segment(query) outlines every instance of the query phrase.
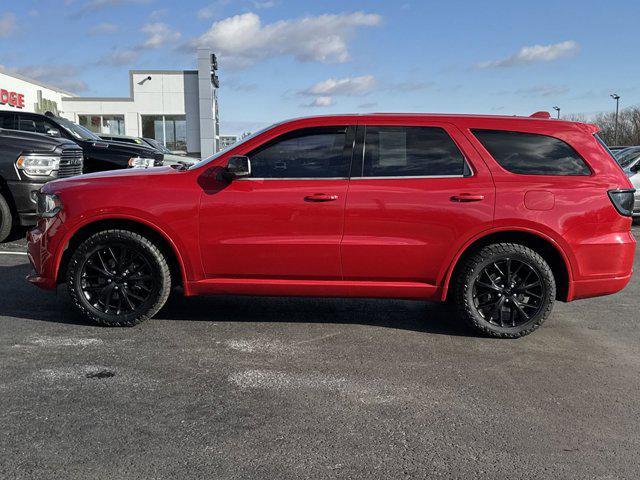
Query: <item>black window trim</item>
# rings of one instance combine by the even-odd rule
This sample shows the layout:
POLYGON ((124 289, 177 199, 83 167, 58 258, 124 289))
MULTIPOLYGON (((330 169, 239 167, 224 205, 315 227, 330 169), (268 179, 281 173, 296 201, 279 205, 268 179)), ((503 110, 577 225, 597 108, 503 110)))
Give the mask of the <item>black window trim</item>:
POLYGON ((400 124, 386 125, 373 124, 369 125, 358 125, 357 142, 354 154, 355 159, 357 151, 357 164, 354 160, 353 164, 360 170, 360 175, 353 175, 353 166, 352 171, 351 180, 370 180, 368 179, 381 180, 414 179, 437 179, 460 178, 470 178, 475 176, 476 174, 463 150, 458 144, 455 139, 447 129, 442 125, 428 125, 400 124), (465 163, 465 170, 469 172, 461 175, 430 175, 410 176, 364 176, 364 160, 366 152, 365 141, 367 127, 412 127, 439 128, 444 130, 459 151, 465 163))
POLYGON ((544 133, 535 132, 516 129, 476 128, 469 128, 469 131, 474 140, 482 147, 492 161, 502 170, 508 174, 513 175, 535 177, 563 178, 580 177, 589 177, 594 176, 594 170, 586 159, 570 144, 564 140, 555 136, 544 133), (581 159, 584 164, 589 171, 589 174, 562 175, 558 174, 543 174, 521 173, 513 172, 502 166, 498 160, 493 157, 493 156, 475 134, 474 131, 491 131, 513 133, 519 133, 533 135, 538 135, 555 139, 567 145, 570 149, 574 151, 578 158, 581 159))
MULTIPOLYGON (((255 154, 279 142, 289 138, 293 138, 299 135, 304 135, 305 132, 312 131, 332 130, 336 131, 343 129, 346 135, 343 153, 343 158, 349 165, 348 172, 350 171, 352 163, 355 145, 356 125, 327 125, 325 126, 313 126, 298 128, 277 136, 263 144, 258 146, 249 152, 244 154, 250 159, 255 154)), ((336 177, 252 177, 248 176, 239 178, 235 181, 262 181, 285 180, 289 181, 298 180, 311 180, 315 181, 328 180, 349 180, 350 176, 336 177)))

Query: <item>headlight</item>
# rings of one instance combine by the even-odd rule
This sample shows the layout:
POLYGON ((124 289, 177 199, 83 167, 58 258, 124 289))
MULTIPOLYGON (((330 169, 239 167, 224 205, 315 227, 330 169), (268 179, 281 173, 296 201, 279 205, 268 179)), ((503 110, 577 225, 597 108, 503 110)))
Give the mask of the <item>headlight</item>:
POLYGON ((53 194, 38 193, 36 211, 38 216, 47 218, 55 216, 62 208, 62 203, 59 197, 53 194))
POLYGON ((155 159, 151 158, 134 157, 130 158, 128 163, 130 168, 147 168, 155 166, 155 159))
POLYGON ((16 162, 16 167, 28 175, 33 176, 50 176, 53 171, 59 171, 60 157, 55 156, 51 156, 31 154, 21 155, 16 162))

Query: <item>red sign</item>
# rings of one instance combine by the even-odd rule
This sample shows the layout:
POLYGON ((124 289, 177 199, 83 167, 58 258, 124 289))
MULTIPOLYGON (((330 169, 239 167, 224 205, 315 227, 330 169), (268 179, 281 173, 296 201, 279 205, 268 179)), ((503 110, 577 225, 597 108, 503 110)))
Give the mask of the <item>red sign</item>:
POLYGON ((5 105, 7 104, 13 107, 21 109, 25 107, 24 99, 24 95, 16 92, 11 92, 4 89, 0 89, 0 104, 5 105))

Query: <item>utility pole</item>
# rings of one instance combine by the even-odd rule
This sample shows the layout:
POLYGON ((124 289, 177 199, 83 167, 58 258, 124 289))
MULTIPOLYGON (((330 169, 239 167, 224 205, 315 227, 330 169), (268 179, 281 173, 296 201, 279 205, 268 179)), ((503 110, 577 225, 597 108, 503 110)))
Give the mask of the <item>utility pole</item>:
POLYGON ((556 106, 553 107, 553 108, 557 113, 557 119, 560 119, 560 109, 561 111, 560 107, 556 106))
POLYGON ((610 95, 616 102, 615 124, 614 125, 614 145, 618 145, 618 127, 619 105, 620 96, 614 93, 610 95))

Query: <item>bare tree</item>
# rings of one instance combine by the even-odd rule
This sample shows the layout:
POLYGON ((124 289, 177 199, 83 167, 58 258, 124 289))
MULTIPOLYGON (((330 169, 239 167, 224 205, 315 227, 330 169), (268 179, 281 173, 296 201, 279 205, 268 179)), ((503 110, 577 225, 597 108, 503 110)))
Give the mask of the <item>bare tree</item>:
MULTIPOLYGON (((617 142, 619 146, 640 145, 640 106, 633 106, 620 110, 618 118, 618 127, 617 142)), ((582 114, 571 114, 563 116, 564 120, 596 124, 600 130, 599 135, 608 145, 613 146, 615 141, 615 112, 603 112, 589 118, 582 114)))

